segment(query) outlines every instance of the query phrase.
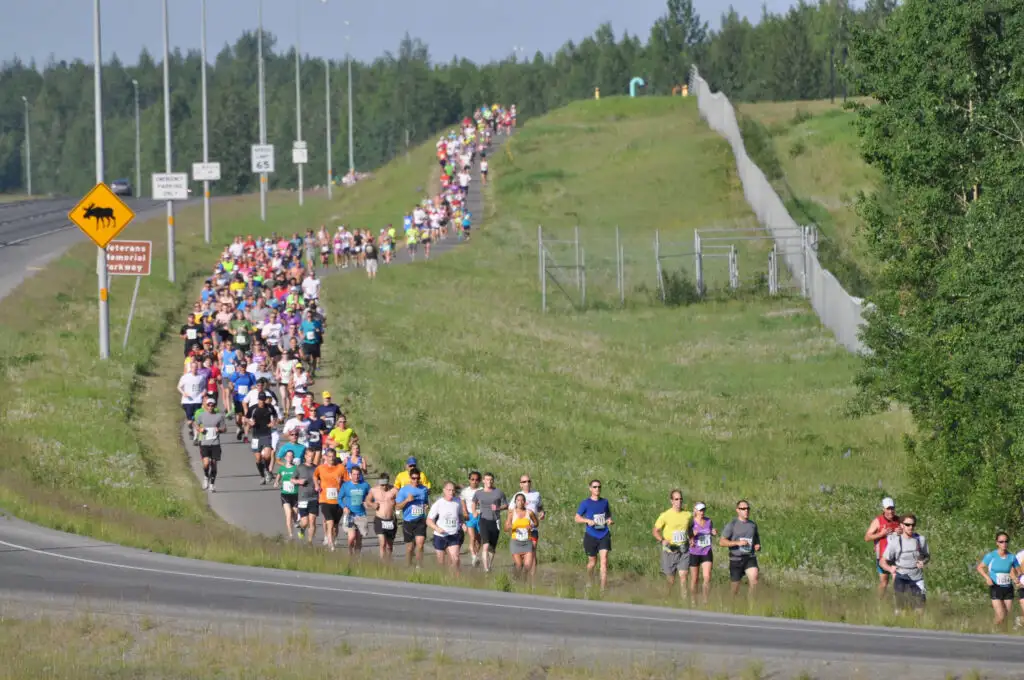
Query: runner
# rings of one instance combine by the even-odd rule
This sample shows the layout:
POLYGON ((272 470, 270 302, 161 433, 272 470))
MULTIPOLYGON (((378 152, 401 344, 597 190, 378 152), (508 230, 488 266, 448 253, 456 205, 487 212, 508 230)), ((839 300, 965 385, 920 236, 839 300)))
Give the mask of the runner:
POLYGON ((248 394, 257 384, 257 378, 251 373, 247 371, 245 358, 238 358, 236 367, 236 371, 232 377, 233 390, 232 401, 236 424, 236 440, 241 441, 248 431, 249 427, 245 419, 245 409, 243 401, 248 394))
POLYGON ((690 522, 690 531, 691 541, 689 551, 689 567, 690 591, 691 597, 695 597, 698 577, 702 578, 702 599, 705 604, 708 600, 713 562, 712 538, 718 536, 718 531, 714 528, 712 520, 705 515, 706 507, 702 501, 694 504, 693 517, 690 522))
POLYGON ((588 588, 592 582, 594 568, 600 560, 600 586, 603 591, 607 588, 607 574, 608 554, 611 550, 611 540, 610 531, 613 521, 608 501, 601 497, 602 481, 595 479, 590 482, 590 495, 579 504, 575 516, 575 522, 586 526, 583 544, 585 553, 588 558, 587 568, 588 588))
POLYGON ((364 247, 365 265, 368 278, 372 280, 376 278, 378 267, 378 260, 379 254, 377 245, 372 237, 367 237, 366 242, 364 247))
POLYGON ((375 487, 370 492, 367 506, 375 512, 374 531, 378 539, 379 555, 381 560, 390 562, 392 557, 394 541, 397 531, 397 520, 395 514, 395 501, 398 490, 390 484, 388 473, 382 472, 375 487))
POLYGON ((270 396, 267 392, 260 391, 257 396, 257 405, 249 411, 247 418, 251 433, 251 447, 261 479, 261 485, 265 485, 271 482, 270 470, 274 450, 273 429, 277 422, 276 414, 269 402, 270 396))
POLYGON ((343 509, 348 542, 349 556, 355 556, 361 553, 363 538, 368 534, 368 519, 365 505, 370 491, 370 485, 363 480, 360 468, 353 468, 347 473, 350 479, 342 485, 341 490, 340 504, 343 509))
POLYGON ((207 380, 206 376, 200 374, 201 363, 193 360, 187 370, 179 379, 177 388, 181 396, 181 404, 189 431, 189 437, 198 444, 198 432, 195 426, 194 419, 196 413, 202 406, 207 380))
POLYGON ((683 508, 682 490, 674 488, 670 493, 670 508, 661 513, 654 523, 652 534, 661 546, 661 572, 666 577, 668 588, 668 595, 671 596, 675 581, 678 575, 681 596, 688 594, 687 581, 690 564, 691 524, 692 514, 683 508))
POLYGON ((738 592, 740 584, 745 575, 748 580, 749 593, 753 593, 758 582, 759 572, 757 554, 762 549, 757 524, 750 520, 750 503, 741 499, 736 506, 737 517, 732 520, 724 527, 719 542, 720 546, 729 548, 731 593, 735 596, 738 592))
MULTIPOLYGON (((406 469, 398 473, 396 476, 394 484, 397 489, 401 489, 405 485, 409 484, 410 479, 410 475, 413 469, 418 469, 417 457, 409 457, 406 462, 406 469)), ((425 488, 430 489, 431 485, 425 473, 419 470, 420 482, 425 488)))
POLYGON ((328 444, 334 446, 343 451, 348 451, 351 439, 354 435, 354 431, 347 424, 347 419, 345 415, 339 413, 336 426, 328 433, 328 444))
POLYGON ((311 378, 315 378, 319 363, 321 352, 321 346, 323 339, 323 325, 318 321, 314 320, 312 310, 307 310, 305 314, 305 319, 300 325, 300 329, 303 339, 303 344, 302 349, 304 358, 309 364, 309 373, 311 378))
POLYGON ((409 483, 401 487, 397 492, 395 507, 402 511, 404 541, 406 546, 406 555, 407 565, 411 566, 415 558, 417 568, 421 567, 427 527, 425 517, 429 494, 428 489, 420 484, 422 473, 415 467, 408 471, 409 483))
POLYGON ((204 475, 202 488, 212 493, 216 492, 215 484, 217 473, 217 466, 221 458, 222 453, 220 441, 220 434, 226 432, 226 422, 223 415, 216 410, 215 400, 208 398, 203 409, 196 413, 194 420, 200 439, 200 453, 204 475))
POLYGON ((1009 535, 1004 532, 999 532, 996 536, 996 549, 990 552, 983 557, 976 568, 985 580, 989 588, 990 597, 994 611, 994 624, 998 627, 1003 623, 1013 608, 1014 590, 1014 582, 1021 577, 1021 564, 1015 555, 1009 551, 1009 535))
POLYGON ((520 479, 520 491, 525 496, 527 509, 534 513, 538 521, 531 529, 530 537, 532 548, 531 573, 535 573, 537 569, 537 548, 539 540, 539 521, 544 520, 546 516, 540 492, 532 489, 532 481, 529 475, 523 474, 520 479))
POLYGON ((294 451, 289 450, 285 455, 283 463, 278 470, 275 480, 275 488, 281 486, 281 501, 285 519, 286 532, 289 540, 293 539, 293 526, 297 516, 298 496, 298 488, 293 480, 299 470, 295 463, 294 451))
POLYGON ((313 453, 308 450, 304 453, 303 463, 298 468, 292 479, 298 490, 297 509, 299 519, 298 540, 308 539, 309 545, 313 544, 316 531, 316 522, 319 511, 318 494, 315 477, 316 467, 313 461, 313 453))
POLYGON ((322 404, 317 407, 315 412, 323 421, 327 427, 328 432, 335 427, 341 414, 341 408, 336 404, 332 402, 332 397, 331 393, 327 391, 322 391, 322 404))
POLYGON ((471 556, 471 563, 474 568, 479 562, 480 539, 479 534, 479 516, 476 511, 476 505, 473 498, 480 487, 481 476, 479 472, 474 470, 470 473, 468 486, 461 490, 460 496, 463 502, 468 519, 465 524, 469 540, 469 548, 471 556))
POLYGON ((465 518, 463 502, 455 497, 455 486, 453 482, 448 481, 443 484, 443 497, 435 501, 428 512, 426 522, 428 526, 433 532, 433 543, 438 565, 443 566, 446 562, 451 569, 458 573, 461 567, 460 550, 463 540, 462 522, 465 518))
POLYGON ((482 561, 485 572, 490 572, 493 565, 493 558, 500 535, 500 529, 501 513, 509 508, 505 494, 494 486, 494 475, 487 471, 483 477, 483 488, 476 492, 473 500, 478 519, 479 531, 482 549, 482 561))
POLYGON ((524 575, 530 576, 532 586, 534 551, 534 545, 531 539, 533 531, 539 524, 538 516, 527 505, 527 498, 525 492, 517 492, 512 498, 512 506, 506 516, 505 529, 510 533, 510 550, 513 562, 513 575, 517 577, 524 575))
POLYGON ((324 545, 331 551, 335 550, 337 537, 338 525, 342 517, 342 510, 339 504, 340 491, 343 484, 346 480, 346 474, 343 466, 339 465, 333 450, 329 448, 324 454, 324 462, 315 469, 314 476, 317 491, 319 495, 318 505, 323 517, 325 533, 324 545))
POLYGON ((895 577, 894 587, 896 603, 896 614, 899 615, 903 609, 909 606, 920 612, 924 607, 926 600, 926 590, 923 570, 930 560, 930 555, 926 539, 915 531, 916 523, 916 515, 908 514, 901 519, 901 532, 889 537, 886 549, 880 560, 881 567, 895 577))
POLYGON ((874 518, 866 531, 864 541, 874 542, 876 569, 879 576, 878 593, 879 597, 884 597, 889 581, 889 573, 882 569, 879 558, 884 554, 889 538, 900 532, 900 517, 896 514, 894 500, 886 496, 882 502, 883 513, 874 518))

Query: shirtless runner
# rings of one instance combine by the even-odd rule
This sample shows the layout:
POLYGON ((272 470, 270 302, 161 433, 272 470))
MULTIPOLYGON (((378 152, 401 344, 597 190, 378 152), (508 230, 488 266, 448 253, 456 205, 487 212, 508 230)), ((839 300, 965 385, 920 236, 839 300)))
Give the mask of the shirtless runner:
POLYGON ((388 473, 381 473, 377 483, 370 491, 367 504, 375 511, 374 532, 378 538, 379 552, 381 560, 390 561, 392 557, 393 547, 397 529, 395 513, 395 501, 398 490, 390 484, 388 473))

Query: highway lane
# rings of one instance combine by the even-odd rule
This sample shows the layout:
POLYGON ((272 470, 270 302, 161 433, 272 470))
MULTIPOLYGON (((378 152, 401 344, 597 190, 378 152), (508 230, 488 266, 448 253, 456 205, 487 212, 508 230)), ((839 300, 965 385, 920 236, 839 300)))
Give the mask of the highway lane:
POLYGON ((985 636, 724 615, 679 609, 543 597, 237 566, 170 557, 34 527, 16 519, 0 519, 0 590, 23 595, 66 596, 116 602, 122 606, 185 607, 214 616, 237 614, 249 620, 297 620, 326 625, 336 622, 366 628, 369 613, 384 625, 465 639, 539 637, 551 645, 572 647, 577 641, 605 647, 686 652, 715 649, 734 655, 872 659, 1013 672, 1024 668, 1024 638, 1004 636, 985 636))

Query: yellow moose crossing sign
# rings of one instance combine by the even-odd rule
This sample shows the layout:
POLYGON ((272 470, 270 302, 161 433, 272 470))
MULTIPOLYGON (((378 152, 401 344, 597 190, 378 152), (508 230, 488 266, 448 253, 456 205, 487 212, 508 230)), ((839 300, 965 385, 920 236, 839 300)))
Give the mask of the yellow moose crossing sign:
POLYGON ((69 219, 100 248, 105 248, 135 217, 134 212, 103 183, 98 183, 68 214, 69 219))

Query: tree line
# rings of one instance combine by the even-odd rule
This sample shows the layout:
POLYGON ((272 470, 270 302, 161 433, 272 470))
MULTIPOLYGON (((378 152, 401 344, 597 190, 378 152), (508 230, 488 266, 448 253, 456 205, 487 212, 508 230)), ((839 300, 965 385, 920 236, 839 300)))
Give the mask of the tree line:
MULTIPOLYGON (((483 65, 457 58, 445 63, 434 63, 424 42, 408 36, 392 51, 368 63, 353 61, 354 158, 357 169, 366 170, 379 166, 443 126, 452 123, 483 102, 516 103, 523 120, 578 99, 592 97, 596 87, 606 95, 626 93, 630 78, 641 75, 648 84, 643 94, 666 95, 686 80, 690 65, 696 63, 710 83, 737 99, 802 99, 828 96, 841 82, 833 77, 833 63, 841 63, 851 26, 876 26, 890 13, 895 0, 870 0, 864 10, 851 9, 848 0, 822 0, 816 5, 801 3, 785 14, 765 13, 753 23, 728 10, 716 32, 695 12, 691 0, 668 0, 665 14, 654 23, 646 39, 625 33, 617 37, 609 23, 577 44, 570 41, 552 55, 522 59, 515 55, 483 65)), ((82 61, 51 61, 42 68, 13 59, 0 67, 0 193, 25 190, 24 95, 30 106, 33 188, 36 193, 78 194, 92 185, 94 159, 92 66, 82 61)), ((207 68, 212 159, 222 163, 222 180, 213 184, 214 192, 227 195, 258 189, 250 170, 249 147, 258 140, 257 83, 257 33, 247 32, 219 51, 207 68)), ((162 64, 144 50, 133 65, 114 57, 104 64, 102 76, 106 173, 107 178, 135 177, 134 78, 139 87, 143 190, 148 193, 149 174, 164 170, 162 64)), ((331 69, 333 167, 344 173, 348 161, 347 64, 302 56, 302 129, 309 148, 309 182, 320 183, 326 179, 326 138, 325 68, 331 69)), ((264 33, 268 135, 277 155, 271 186, 294 186, 296 179, 289 151, 296 136, 294 69, 294 49, 278 50, 275 35, 264 33)), ((184 171, 201 158, 200 52, 175 50, 169 57, 174 170, 184 171)))

